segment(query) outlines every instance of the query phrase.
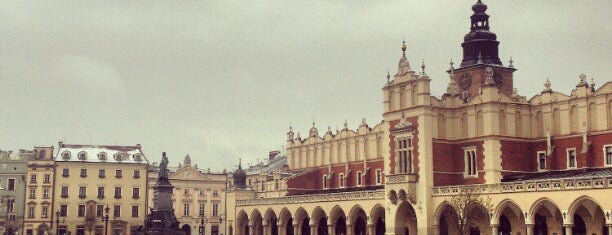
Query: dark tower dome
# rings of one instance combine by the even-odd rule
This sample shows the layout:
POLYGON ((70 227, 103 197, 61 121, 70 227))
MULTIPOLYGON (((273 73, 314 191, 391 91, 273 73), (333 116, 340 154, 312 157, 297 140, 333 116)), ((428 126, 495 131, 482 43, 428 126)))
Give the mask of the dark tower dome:
POLYGON ((460 67, 466 67, 480 63, 485 64, 502 65, 501 61, 498 54, 498 47, 499 43, 496 39, 495 33, 489 31, 490 27, 489 22, 489 16, 486 12, 488 6, 480 0, 471 7, 474 13, 470 18, 471 22, 470 32, 465 35, 462 45, 463 49, 463 58, 460 67))
POLYGON ((247 188, 246 183, 246 177, 247 177, 246 173, 241 167, 241 161, 239 161, 239 165, 237 169, 234 172, 232 178, 233 176, 233 179, 234 187, 238 189, 245 189, 247 188))

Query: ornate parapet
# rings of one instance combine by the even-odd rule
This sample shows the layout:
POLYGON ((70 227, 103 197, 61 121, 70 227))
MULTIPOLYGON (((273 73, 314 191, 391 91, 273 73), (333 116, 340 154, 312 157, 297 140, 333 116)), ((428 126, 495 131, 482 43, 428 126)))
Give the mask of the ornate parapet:
POLYGON ((321 202, 336 201, 350 201, 357 200, 380 199, 384 198, 385 190, 373 190, 371 191, 343 192, 344 193, 317 194, 290 196, 275 198, 265 198, 242 200, 237 200, 236 205, 239 206, 267 205, 276 204, 288 204, 311 203, 321 202))
POLYGON ((612 177, 593 177, 591 178, 552 179, 548 180, 529 181, 511 182, 492 184, 466 185, 456 186, 433 187, 433 196, 439 196, 454 195, 459 193, 463 189, 474 189, 474 192, 485 194, 508 193, 520 192, 545 191, 553 191, 576 190, 589 189, 612 188, 612 177))
POLYGON ((418 180, 418 175, 414 174, 394 174, 390 175, 387 175, 386 178, 386 184, 393 184, 412 183, 416 183, 418 180))

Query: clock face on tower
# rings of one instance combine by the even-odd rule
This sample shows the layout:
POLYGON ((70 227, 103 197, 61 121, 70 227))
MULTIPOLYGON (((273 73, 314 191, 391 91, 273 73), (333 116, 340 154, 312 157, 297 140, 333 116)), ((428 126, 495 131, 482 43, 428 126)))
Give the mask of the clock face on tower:
POLYGON ((465 73, 460 77, 459 81, 459 85, 462 90, 466 90, 470 87, 472 79, 470 74, 469 73, 465 73))

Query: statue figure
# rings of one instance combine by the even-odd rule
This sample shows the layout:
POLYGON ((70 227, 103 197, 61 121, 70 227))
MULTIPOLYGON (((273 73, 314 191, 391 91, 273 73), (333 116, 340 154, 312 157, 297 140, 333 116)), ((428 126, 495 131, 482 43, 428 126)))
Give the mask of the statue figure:
POLYGON ((165 152, 162 153, 162 158, 161 162, 159 166, 160 171, 159 176, 159 180, 165 179, 166 181, 168 178, 168 168, 167 170, 168 163, 168 159, 165 152))

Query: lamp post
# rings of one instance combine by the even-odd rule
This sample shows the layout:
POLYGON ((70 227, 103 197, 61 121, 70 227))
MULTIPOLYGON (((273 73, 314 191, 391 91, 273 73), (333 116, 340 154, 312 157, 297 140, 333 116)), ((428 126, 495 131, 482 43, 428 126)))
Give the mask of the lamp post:
POLYGON ((206 224, 208 219, 203 215, 201 216, 200 225, 200 235, 204 235, 205 228, 205 224, 206 224))
POLYGON ((109 208, 107 203, 105 210, 104 208, 105 214, 104 218, 105 224, 105 233, 103 234, 107 235, 108 233, 108 226, 109 216, 109 212, 110 208, 109 208))
POLYGON ((59 225, 60 219, 59 221, 60 212, 58 209, 55 213, 56 217, 56 221, 55 219, 56 225, 56 233, 54 234, 59 235, 59 225))

